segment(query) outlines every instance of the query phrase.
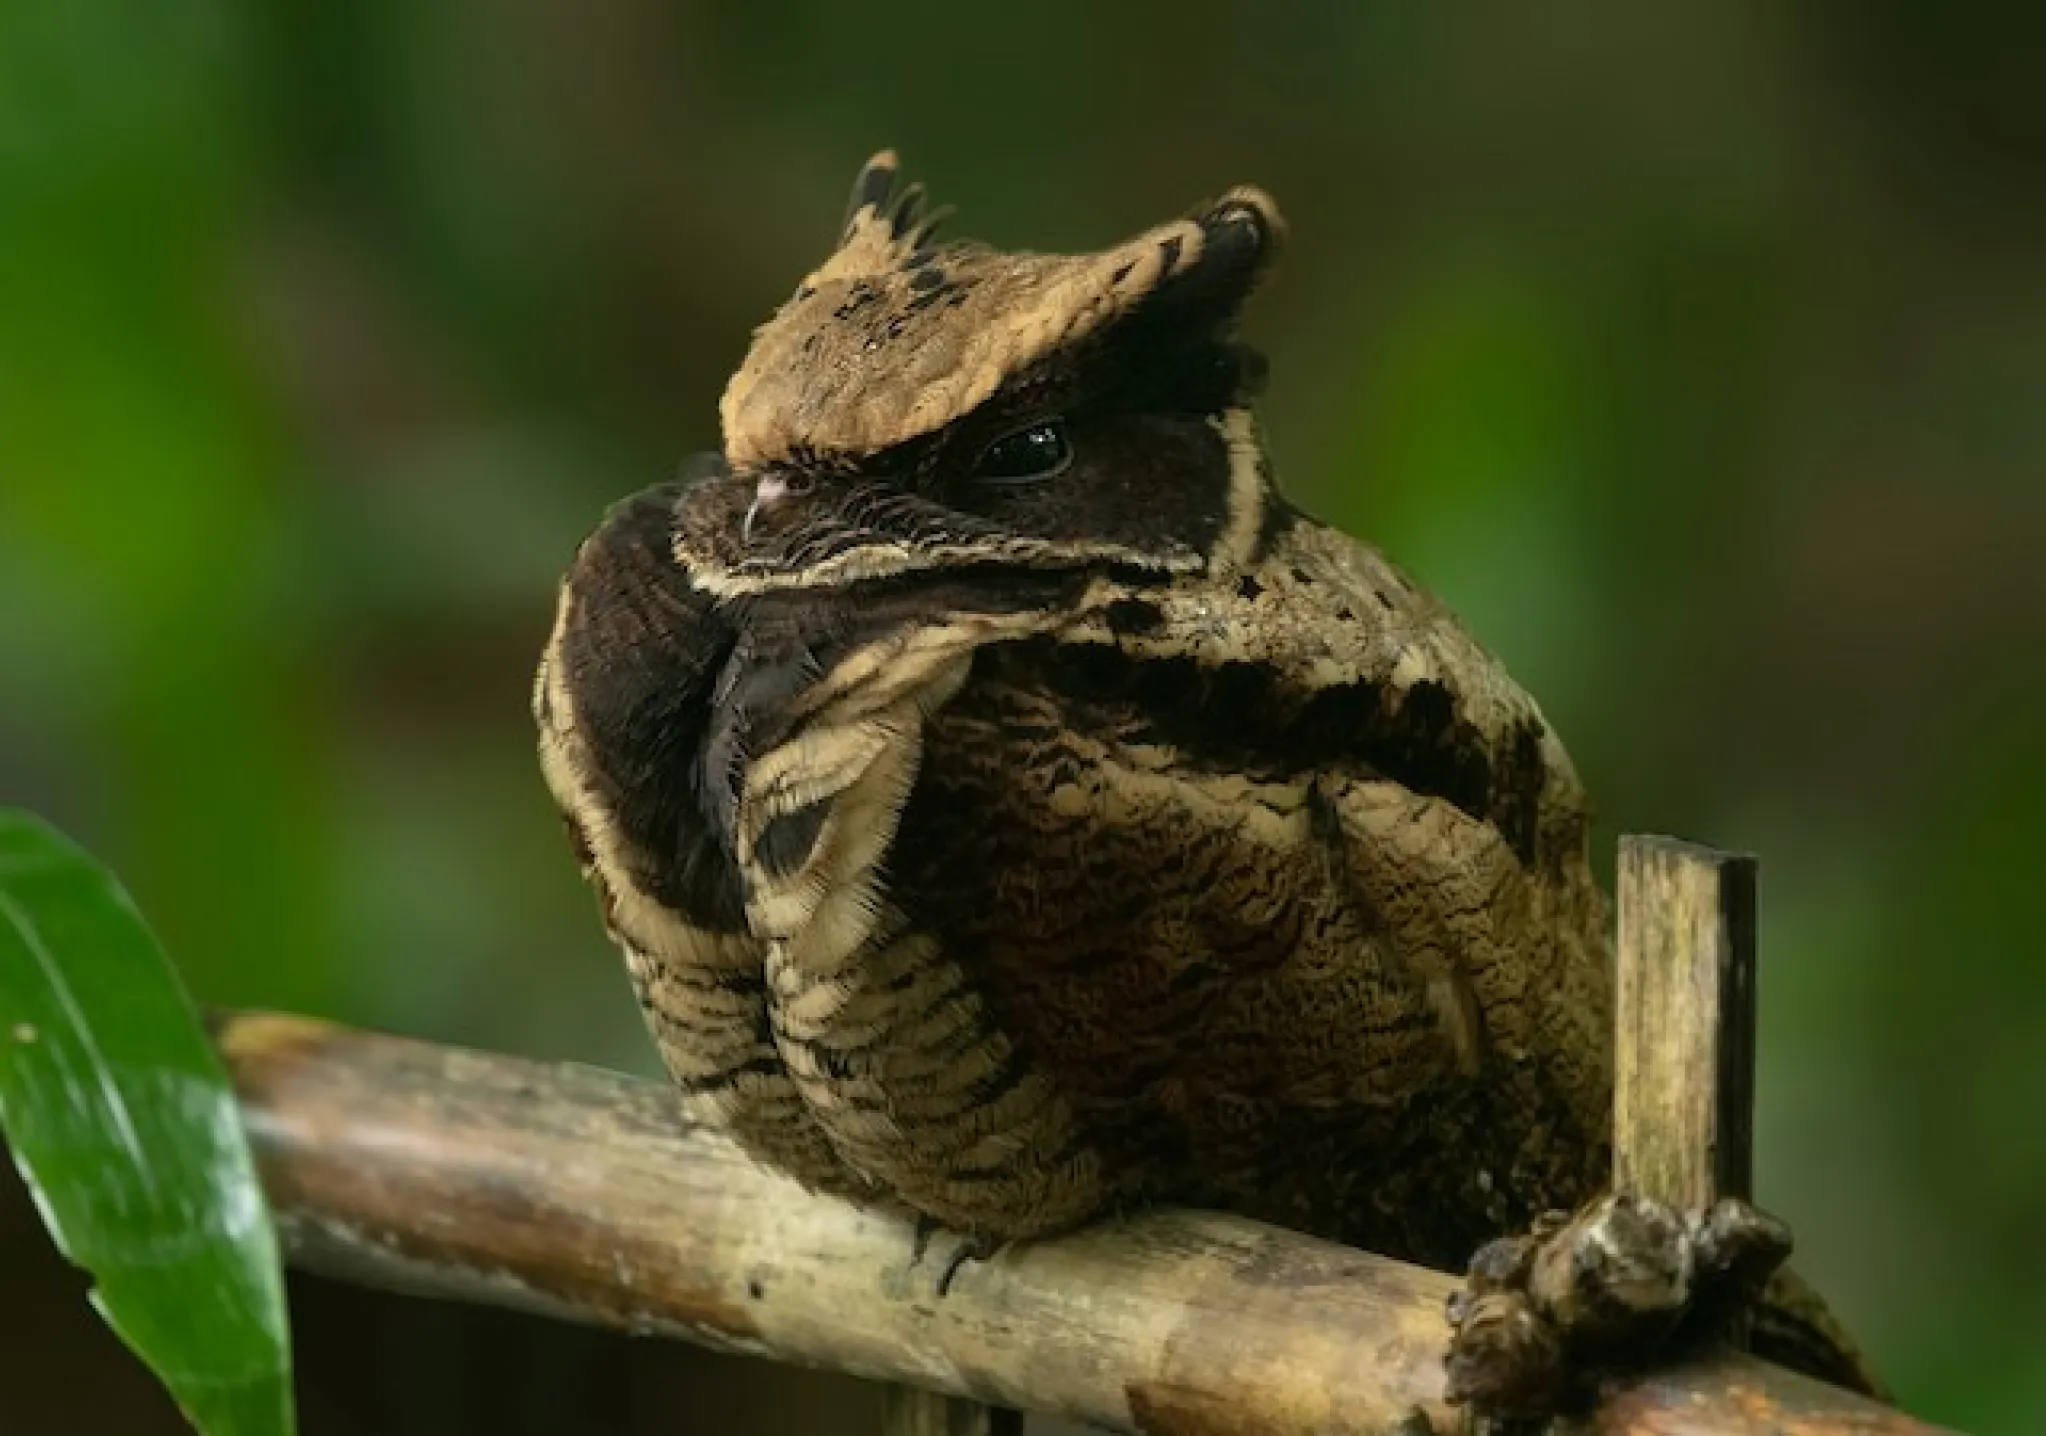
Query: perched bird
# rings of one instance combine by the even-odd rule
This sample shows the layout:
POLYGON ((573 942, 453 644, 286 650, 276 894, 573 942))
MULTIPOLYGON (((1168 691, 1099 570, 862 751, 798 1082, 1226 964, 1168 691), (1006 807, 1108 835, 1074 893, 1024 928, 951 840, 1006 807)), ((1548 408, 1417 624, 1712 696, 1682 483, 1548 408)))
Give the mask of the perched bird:
MULTIPOLYGON (((1283 234, 1273 201, 1249 187, 1095 255, 1014 253, 935 239, 935 220, 884 153, 862 171, 838 245, 757 334, 721 401, 723 450, 695 482, 654 488, 617 505, 572 561, 534 691, 543 768, 670 1072, 756 1158, 815 1188, 932 1220, 986 1242, 1042 1237, 1148 1200, 1213 1205, 1439 1267, 1601 1189, 1609 1168, 1612 990, 1606 907, 1587 864, 1587 799, 1540 708, 1442 606, 1374 550, 1302 514, 1277 491, 1252 408, 1264 365, 1236 336, 1237 317, 1283 234)), ((1785 1351, 1852 1379, 1823 1315, 1787 1302, 1785 1351)))

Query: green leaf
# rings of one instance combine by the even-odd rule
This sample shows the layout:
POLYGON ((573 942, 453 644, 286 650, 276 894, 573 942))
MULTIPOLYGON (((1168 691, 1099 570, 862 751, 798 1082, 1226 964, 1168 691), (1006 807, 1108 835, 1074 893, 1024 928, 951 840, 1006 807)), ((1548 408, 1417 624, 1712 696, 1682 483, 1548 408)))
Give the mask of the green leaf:
POLYGON ((0 1128, 58 1247, 96 1279, 93 1303, 124 1341, 154 1370, 203 1436, 289 1436, 294 1428, 287 1315, 276 1238, 227 1078, 172 967, 124 890, 106 870, 40 819, 0 808, 0 1128))

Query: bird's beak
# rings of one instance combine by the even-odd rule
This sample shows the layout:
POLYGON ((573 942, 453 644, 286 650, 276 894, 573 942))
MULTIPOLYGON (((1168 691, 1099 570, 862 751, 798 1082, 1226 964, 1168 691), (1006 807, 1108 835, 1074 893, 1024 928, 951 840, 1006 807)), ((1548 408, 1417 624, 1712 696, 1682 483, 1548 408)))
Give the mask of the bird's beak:
POLYGON ((783 478, 769 475, 758 480, 753 498, 742 520, 741 531, 742 542, 750 542, 756 520, 770 515, 790 497, 791 489, 783 478))

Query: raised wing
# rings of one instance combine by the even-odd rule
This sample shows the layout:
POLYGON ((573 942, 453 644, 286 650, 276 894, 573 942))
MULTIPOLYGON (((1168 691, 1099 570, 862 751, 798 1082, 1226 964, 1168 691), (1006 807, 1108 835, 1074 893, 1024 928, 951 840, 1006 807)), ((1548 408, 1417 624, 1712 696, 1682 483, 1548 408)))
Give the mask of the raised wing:
POLYGON ((729 613, 741 632, 727 665, 705 752, 719 832, 740 873, 747 929, 763 944, 772 1040, 791 1081, 844 1164, 908 1207, 968 1233, 1009 1239, 1072 1226, 1103 1208, 1108 1179, 1064 1092, 1019 1049, 984 1001, 981 984, 914 909, 898 903, 891 881, 891 853, 923 759, 928 720, 958 692, 982 646, 1057 625, 1071 602, 1074 577, 1004 574, 997 581, 933 580, 813 593, 769 593, 733 602, 729 613))
POLYGON ((736 645, 737 633, 674 558, 671 529, 682 484, 652 488, 620 503, 581 546, 560 588, 555 624, 538 670, 533 698, 543 773, 565 821, 585 876, 598 894, 606 929, 625 956, 631 980, 662 1057, 681 1090, 757 1157, 825 1190, 854 1188, 783 1067, 773 1038, 764 965, 766 946, 747 926, 740 881, 705 797, 704 749, 712 727, 715 686, 736 645))

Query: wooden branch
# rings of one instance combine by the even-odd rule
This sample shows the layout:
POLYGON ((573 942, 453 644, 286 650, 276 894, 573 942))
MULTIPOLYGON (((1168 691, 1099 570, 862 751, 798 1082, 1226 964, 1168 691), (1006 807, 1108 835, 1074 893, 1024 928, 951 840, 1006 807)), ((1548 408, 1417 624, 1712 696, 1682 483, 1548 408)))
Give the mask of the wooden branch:
POLYGON ((1726 854, 1665 837, 1627 835, 1619 840, 1615 1082, 1615 1185, 1687 1209, 1704 1208, 1723 1195, 1751 1199, 1756 1011, 1756 862, 1750 856, 1726 854))
MULTIPOLYGON (((233 1072, 292 1260, 314 1270, 400 1290, 507 1306, 813 1365, 1154 1436, 1354 1436, 1384 1432, 1420 1406, 1441 1430, 1453 1430, 1439 1398, 1447 1276, 1239 1219, 1189 1211, 1157 1210, 963 1266, 945 1297, 935 1294, 945 1243, 917 1263, 909 1226, 812 1194, 749 1163, 721 1137, 691 1122, 671 1089, 581 1067, 553 1065, 356 1032, 289 1017, 248 1015, 223 1019, 216 1036, 233 1072)), ((1930 1430, 1906 1416, 1746 1357, 1726 1353, 1662 1372, 1618 1392, 1588 1423, 1601 1436, 1699 1436, 1768 1431, 1793 1436, 1905 1436, 1930 1430)))

